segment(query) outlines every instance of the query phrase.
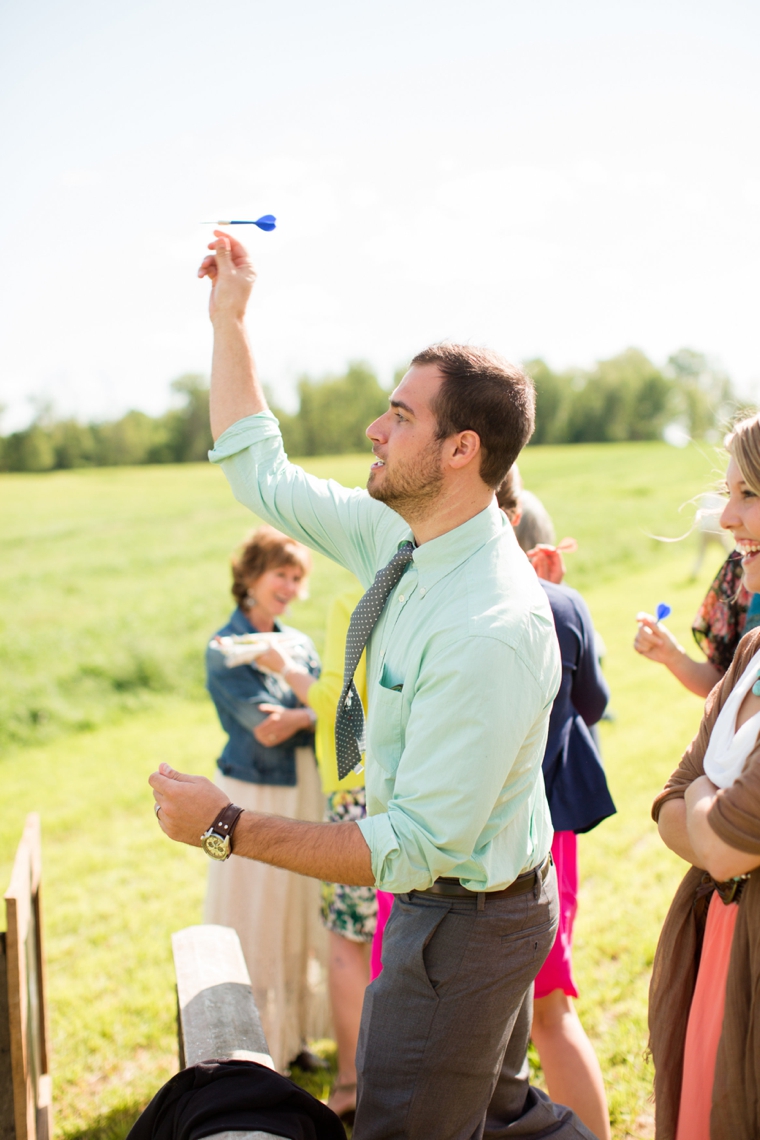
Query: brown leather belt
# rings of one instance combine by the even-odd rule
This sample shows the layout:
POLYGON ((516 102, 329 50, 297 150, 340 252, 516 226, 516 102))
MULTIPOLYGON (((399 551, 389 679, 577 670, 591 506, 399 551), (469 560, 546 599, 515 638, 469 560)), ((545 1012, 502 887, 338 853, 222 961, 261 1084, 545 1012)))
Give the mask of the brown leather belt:
POLYGON ((480 900, 481 896, 486 900, 507 898, 519 895, 535 889, 538 879, 542 884, 547 876, 552 863, 552 858, 550 853, 542 864, 522 874, 506 888, 501 890, 481 892, 473 891, 465 887, 457 879, 441 878, 435 881, 430 887, 423 890, 415 890, 415 894, 444 896, 451 897, 467 897, 480 900))

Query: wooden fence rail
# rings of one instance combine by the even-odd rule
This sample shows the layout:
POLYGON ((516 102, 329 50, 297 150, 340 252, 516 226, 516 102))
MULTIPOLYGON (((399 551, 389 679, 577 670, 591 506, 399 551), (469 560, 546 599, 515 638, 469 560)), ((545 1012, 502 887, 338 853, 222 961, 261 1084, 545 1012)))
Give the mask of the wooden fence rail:
MULTIPOLYGON (((251 989, 250 980, 237 932, 230 928, 208 924, 190 927, 171 935, 177 986, 180 1067, 185 1068, 210 1060, 250 1060, 274 1068, 251 989)), ((284 1140, 275 1134, 257 1131, 219 1133, 208 1140, 284 1140)))
POLYGON ((42 869, 40 823, 39 814, 28 814, 13 866, 9 887, 5 894, 6 932, 0 938, 0 1140, 52 1140, 52 1092, 49 1071, 49 1042, 41 883, 42 869))

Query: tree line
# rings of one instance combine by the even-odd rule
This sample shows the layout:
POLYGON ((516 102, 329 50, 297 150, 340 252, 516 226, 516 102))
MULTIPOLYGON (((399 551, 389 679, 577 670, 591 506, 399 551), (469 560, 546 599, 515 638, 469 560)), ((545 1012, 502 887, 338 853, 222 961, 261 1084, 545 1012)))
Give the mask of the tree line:
MULTIPOLYGON (((659 439, 668 425, 677 425, 691 438, 710 438, 726 426, 739 407, 729 376, 700 353, 686 348, 674 353, 663 367, 658 367, 638 349, 631 348, 590 368, 555 371, 542 359, 529 360, 525 367, 535 382, 537 393, 536 429, 531 444, 606 442, 659 439)), ((203 461, 212 443, 208 421, 208 390, 205 376, 186 373, 171 384, 182 405, 156 417, 134 410, 114 421, 84 424, 73 418, 57 419, 49 409, 40 413, 28 428, 0 438, 0 471, 41 471, 82 467, 203 461)), ((288 413, 269 401, 281 424, 286 450, 295 457, 367 451, 370 446, 364 432, 367 425, 387 408, 388 393, 367 363, 353 362, 343 374, 318 378, 302 377, 297 384, 298 408, 288 413)))

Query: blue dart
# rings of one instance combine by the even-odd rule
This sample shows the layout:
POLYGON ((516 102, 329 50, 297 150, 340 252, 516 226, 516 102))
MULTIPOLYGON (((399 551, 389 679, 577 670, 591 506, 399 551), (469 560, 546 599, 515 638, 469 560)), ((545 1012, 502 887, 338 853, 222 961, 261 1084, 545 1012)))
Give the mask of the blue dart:
POLYGON ((671 615, 672 611, 671 607, 666 603, 662 602, 657 605, 656 614, 656 620, 657 624, 671 615))
POLYGON ((255 220, 232 220, 212 222, 204 222, 199 224, 207 224, 227 226, 228 225, 254 225, 264 231, 273 231, 276 227, 276 217, 270 214, 266 214, 255 220))

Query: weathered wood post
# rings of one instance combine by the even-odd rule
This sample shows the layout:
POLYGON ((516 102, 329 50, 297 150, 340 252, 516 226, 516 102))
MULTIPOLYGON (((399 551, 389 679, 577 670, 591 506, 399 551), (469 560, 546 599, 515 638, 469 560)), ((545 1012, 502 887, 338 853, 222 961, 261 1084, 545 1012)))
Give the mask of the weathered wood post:
MULTIPOLYGON (((238 935, 232 928, 208 924, 185 928, 171 936, 177 985, 179 1053, 180 1067, 185 1068, 210 1060, 251 1060, 274 1069, 251 988, 250 979, 238 935)), ((218 1134, 208 1140, 284 1140, 272 1133, 246 1131, 218 1134)))
POLYGON ((6 932, 1 941, 0 968, 0 1140, 52 1140, 52 1109, 46 981, 41 893, 41 839, 39 814, 31 813, 27 818, 12 870, 10 884, 5 895, 6 932))

